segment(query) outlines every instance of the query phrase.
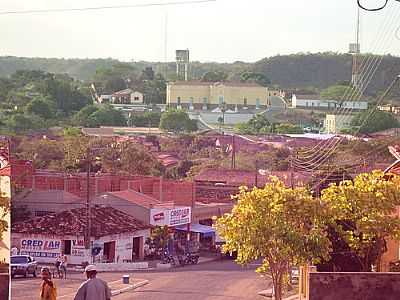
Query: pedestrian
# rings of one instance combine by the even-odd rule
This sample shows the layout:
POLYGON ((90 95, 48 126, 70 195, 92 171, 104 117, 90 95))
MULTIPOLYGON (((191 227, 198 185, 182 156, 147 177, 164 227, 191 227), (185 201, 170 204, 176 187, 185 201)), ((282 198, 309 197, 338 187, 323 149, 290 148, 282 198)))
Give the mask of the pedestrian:
POLYGON ((44 266, 41 270, 42 284, 41 282, 40 293, 40 300, 56 300, 57 294, 55 283, 51 280, 51 276, 49 268, 45 267, 44 266))
POLYGON ((60 267, 63 271, 64 279, 66 279, 67 273, 67 268, 68 260, 66 255, 63 255, 61 259, 61 262, 60 267))
POLYGON ((85 269, 87 280, 83 283, 82 283, 77 292, 73 300, 111 300, 111 290, 106 282, 96 277, 97 273, 96 266, 94 265, 88 265, 85 269))

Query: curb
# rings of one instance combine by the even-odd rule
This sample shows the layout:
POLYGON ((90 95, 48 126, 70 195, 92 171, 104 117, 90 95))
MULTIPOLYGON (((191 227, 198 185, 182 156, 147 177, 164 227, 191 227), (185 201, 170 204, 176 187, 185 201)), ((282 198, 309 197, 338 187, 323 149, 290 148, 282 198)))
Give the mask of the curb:
POLYGON ((149 280, 144 280, 136 284, 127 286, 126 288, 118 289, 120 290, 115 290, 111 292, 111 295, 114 296, 121 294, 128 291, 133 290, 148 284, 149 282, 149 280))

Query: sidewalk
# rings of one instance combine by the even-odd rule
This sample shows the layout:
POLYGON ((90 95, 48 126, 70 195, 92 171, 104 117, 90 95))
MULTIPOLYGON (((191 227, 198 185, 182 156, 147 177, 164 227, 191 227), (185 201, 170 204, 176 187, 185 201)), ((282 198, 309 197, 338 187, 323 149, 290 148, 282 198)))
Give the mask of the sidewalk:
POLYGON ((147 280, 134 279, 130 284, 124 284, 121 282, 116 282, 112 283, 109 285, 112 291, 112 296, 115 296, 128 291, 141 287, 148 284, 150 282, 147 280))

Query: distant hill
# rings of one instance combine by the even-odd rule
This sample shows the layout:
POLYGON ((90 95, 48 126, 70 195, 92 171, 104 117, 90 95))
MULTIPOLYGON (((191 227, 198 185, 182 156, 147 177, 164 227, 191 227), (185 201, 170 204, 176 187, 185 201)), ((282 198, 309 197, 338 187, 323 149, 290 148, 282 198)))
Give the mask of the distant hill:
MULTIPOLYGON (((254 63, 237 62, 233 63, 207 63, 193 62, 191 66, 191 76, 195 79, 201 78, 203 74, 209 71, 219 70, 228 73, 228 80, 238 80, 243 71, 253 71, 263 73, 271 80, 272 84, 285 88, 306 88, 320 90, 341 81, 347 81, 351 79, 352 55, 332 53, 318 53, 316 54, 304 54, 282 55, 266 58, 254 63)), ((92 79, 97 69, 107 69, 120 62, 114 59, 67 59, 8 57, 0 57, 0 77, 9 76, 17 70, 26 69, 30 70, 38 69, 54 73, 64 73, 81 80, 88 80, 92 79)), ((383 57, 372 57, 369 62, 382 60, 381 64, 367 89, 367 93, 373 96, 383 91, 400 71, 400 58, 388 55, 383 57)), ((166 64, 158 62, 129 62, 139 72, 147 66, 153 66, 156 72, 167 74, 169 79, 173 79, 175 72, 175 63, 171 62, 166 64)), ((400 95, 400 91, 396 91, 395 95, 400 95)))

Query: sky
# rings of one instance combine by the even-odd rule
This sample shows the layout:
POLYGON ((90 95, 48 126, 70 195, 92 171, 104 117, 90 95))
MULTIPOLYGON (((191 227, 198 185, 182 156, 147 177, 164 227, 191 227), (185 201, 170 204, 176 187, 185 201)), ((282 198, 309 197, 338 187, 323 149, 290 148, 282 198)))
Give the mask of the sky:
MULTIPOLYGON (((0 55, 33 57, 84 58, 106 58, 110 57, 126 61, 173 61, 176 49, 190 49, 191 60, 200 61, 230 62, 239 61, 253 62, 266 57, 303 52, 347 52, 349 43, 355 41, 356 15, 356 0, 217 0, 210 3, 94 11, 42 14, 20 14, 0 15, 0 55)), ((395 33, 400 24, 400 3, 390 0, 388 7, 380 12, 373 13, 361 12, 361 48, 363 52, 400 54, 400 29, 396 38, 395 33)), ((63 0, 0 0, 0 12, 16 10, 73 8, 170 2, 174 0, 83 0, 79 1, 63 0)), ((361 0, 370 5, 382 3, 383 0, 361 0)))

